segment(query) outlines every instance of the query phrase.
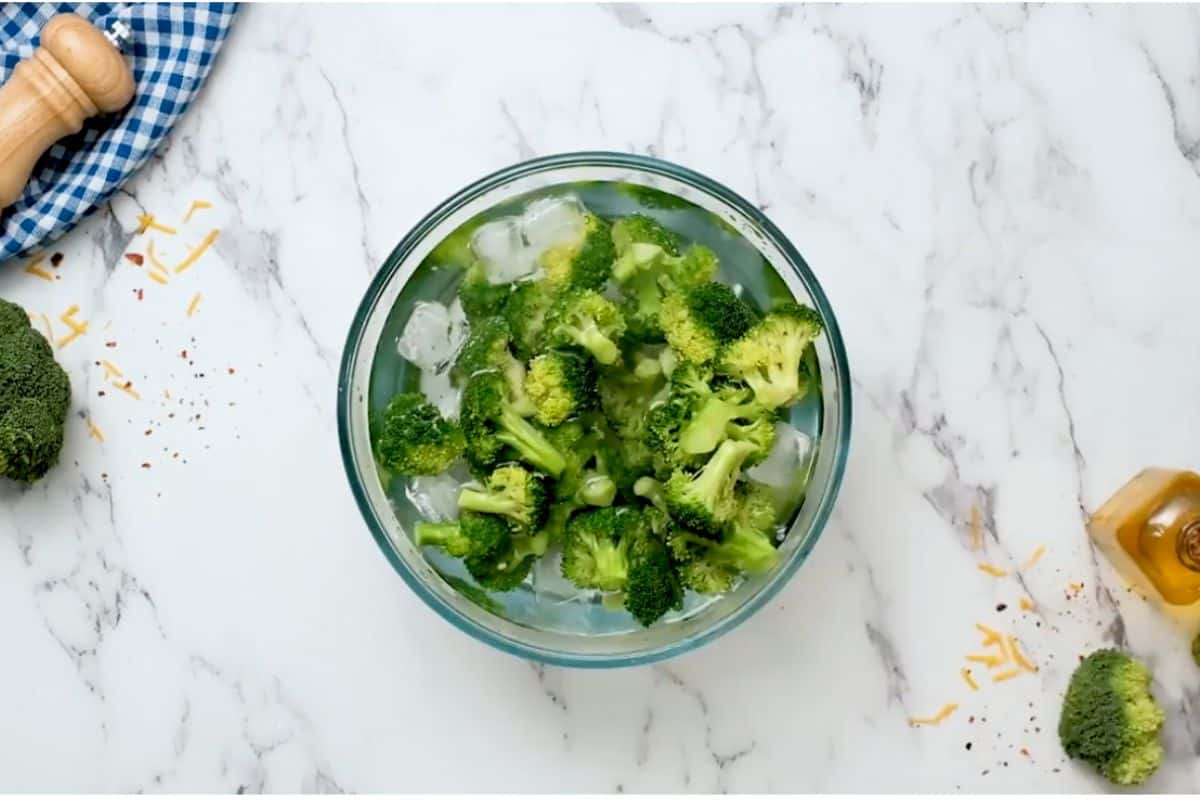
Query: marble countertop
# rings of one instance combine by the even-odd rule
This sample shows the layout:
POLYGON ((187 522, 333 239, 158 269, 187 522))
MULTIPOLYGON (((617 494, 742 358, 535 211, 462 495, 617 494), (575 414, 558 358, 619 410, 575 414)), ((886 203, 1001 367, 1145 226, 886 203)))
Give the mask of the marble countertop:
POLYGON ((1148 788, 1180 792, 1200 783, 1200 675, 1186 654, 1186 636, 1126 585, 1088 545, 1084 518, 1145 464, 1200 467, 1196 414, 1200 231, 1200 12, 1186 7, 624 7, 246 7, 201 98, 157 156, 112 203, 50 249, 64 255, 49 284, 12 262, 0 266, 0 292, 52 320, 74 303, 90 331, 57 352, 77 389, 61 466, 33 488, 0 487, 0 782, 6 790, 472 790, 541 791, 1100 790, 1105 784, 1062 756, 1055 734, 1060 697, 1078 654, 1109 644, 1126 645, 1156 669, 1155 692, 1167 710, 1165 764, 1148 788), (703 171, 757 202, 797 244, 822 282, 842 323, 854 375, 855 435, 836 515, 809 561, 772 603, 740 628, 697 652, 657 666, 605 673, 529 665, 470 640, 422 605, 378 553, 348 492, 336 441, 335 372, 348 324, 371 275, 403 233, 435 203, 482 174, 528 156, 578 149, 613 149, 657 155, 703 171), (976 621, 1014 633, 1040 671, 971 691, 959 676, 964 654, 979 647, 976 621), (213 227, 221 234, 195 265, 161 286, 123 256, 156 244, 159 258, 174 264, 213 227), (135 233, 143 212, 178 226, 193 199, 211 200, 177 234, 135 233), (938 727, 908 726, 952 701, 960 708, 938 727), (971 509, 979 509, 985 552, 972 551, 971 509), (994 579, 975 568, 982 559, 1012 572, 994 579), (1021 566, 1039 544, 1047 549, 1036 566, 1021 566))

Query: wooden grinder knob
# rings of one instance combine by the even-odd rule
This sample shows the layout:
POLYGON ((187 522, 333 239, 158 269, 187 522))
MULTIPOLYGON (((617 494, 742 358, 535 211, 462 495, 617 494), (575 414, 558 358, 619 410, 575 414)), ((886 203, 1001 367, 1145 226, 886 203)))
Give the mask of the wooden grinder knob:
POLYGON ((84 18, 69 12, 54 16, 41 31, 41 43, 32 56, 17 65, 8 81, 0 89, 0 209, 9 206, 19 197, 39 158, 54 142, 81 129, 84 120, 97 114, 118 111, 129 103, 134 93, 132 72, 120 52, 101 31, 84 18))

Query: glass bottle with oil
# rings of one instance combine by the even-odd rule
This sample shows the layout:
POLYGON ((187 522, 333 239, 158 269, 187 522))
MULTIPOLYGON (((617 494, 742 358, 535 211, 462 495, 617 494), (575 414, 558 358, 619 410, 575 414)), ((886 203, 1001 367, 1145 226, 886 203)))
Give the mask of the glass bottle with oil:
POLYGON ((1139 473, 1112 496, 1089 520, 1089 532, 1117 567, 1133 582, 1140 584, 1149 583, 1166 603, 1178 608, 1200 604, 1200 474, 1188 471, 1148 468, 1139 473))

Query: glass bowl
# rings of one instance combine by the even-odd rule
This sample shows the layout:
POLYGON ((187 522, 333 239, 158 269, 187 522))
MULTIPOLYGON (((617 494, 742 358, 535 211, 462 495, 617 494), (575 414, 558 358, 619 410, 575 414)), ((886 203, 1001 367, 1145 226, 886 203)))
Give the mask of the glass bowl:
POLYGON ((350 327, 339 374, 338 422, 341 451, 352 491, 372 535, 401 578, 434 610, 462 631, 508 653, 542 662, 579 667, 614 667, 648 663, 681 654, 713 639, 742 622, 774 596, 804 562, 827 521, 840 486, 849 445, 851 414, 849 369, 839 327, 823 291, 802 257, 776 226, 748 201, 711 179, 677 165, 648 157, 604 152, 583 152, 537 158, 503 169, 459 191, 428 214, 399 243, 371 283, 350 327), (768 574, 749 577, 729 593, 716 598, 690 597, 685 611, 643 630, 623 612, 611 610, 595 599, 541 601, 538 588, 526 584, 509 593, 487 595, 435 556, 429 557, 413 544, 407 529, 422 516, 406 493, 379 475, 370 444, 370 417, 392 392, 414 388, 418 379, 396 354, 396 340, 418 299, 452 299, 458 276, 454 271, 423 266, 426 257, 447 235, 482 212, 513 205, 526 195, 553 187, 604 187, 616 182, 657 190, 648 196, 664 198, 715 217, 718 241, 711 243, 725 262, 732 243, 750 255, 750 274, 739 276, 747 298, 762 305, 788 295, 819 310, 826 332, 814 342, 822 389, 807 411, 816 447, 805 498, 789 524, 777 567, 768 574))

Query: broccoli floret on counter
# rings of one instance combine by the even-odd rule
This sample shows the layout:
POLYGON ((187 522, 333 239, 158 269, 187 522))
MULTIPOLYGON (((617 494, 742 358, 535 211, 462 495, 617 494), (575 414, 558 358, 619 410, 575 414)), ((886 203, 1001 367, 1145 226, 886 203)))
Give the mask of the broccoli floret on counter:
POLYGON ((547 313, 544 332, 546 345, 552 347, 580 347, 588 351, 600 365, 613 365, 619 361, 621 353, 617 343, 625 332, 625 324, 617 305, 593 290, 572 289, 565 292, 558 298, 547 313))
POLYGON ((531 471, 519 465, 500 466, 489 475, 483 488, 464 487, 460 492, 457 504, 461 510, 487 513, 504 516, 522 529, 539 529, 545 522, 552 497, 552 490, 546 476, 531 471))
POLYGON ((789 303, 769 313, 740 338, 729 345, 722 354, 719 365, 720 371, 743 381, 750 386, 759 402, 770 409, 793 404, 807 392, 809 381, 802 360, 806 348, 821 332, 823 327, 819 314, 810 307, 793 303, 789 303))
POLYGON ((726 285, 710 282, 700 284, 670 293, 664 298, 659 319, 667 340, 678 355, 684 360, 699 363, 706 363, 715 359, 722 348, 743 336, 755 322, 749 308, 726 285))
POLYGON ((445 471, 463 452, 465 444, 461 430, 457 424, 443 418, 439 411, 419 393, 405 393, 393 397, 381 416, 380 427, 375 444, 377 458, 384 468, 399 475, 435 475, 445 471))
POLYGON ((495 372, 482 372, 471 377, 463 391, 460 420, 466 441, 466 456, 476 470, 492 467, 502 461, 510 450, 521 460, 536 467, 556 479, 561 475, 566 463, 564 456, 548 440, 542 431, 519 414, 508 399, 505 380, 495 372))
POLYGON ((525 377, 525 392, 535 408, 535 418, 544 425, 555 426, 593 407, 597 400, 596 372, 591 360, 569 351, 554 350, 535 357, 531 362, 525 377))
POLYGON ((1081 662, 1072 675, 1064 701, 1059 728, 1060 740, 1068 756, 1080 759, 1092 765, 1111 781, 1119 785, 1141 784, 1150 777, 1162 761, 1163 750, 1158 738, 1165 717, 1150 691, 1151 674, 1145 666, 1127 654, 1111 649, 1105 649, 1093 653, 1081 662))
POLYGON ((66 373, 54 359, 50 345, 42 335, 30 327, 26 313, 19 306, 0 300, 0 476, 29 483, 44 476, 57 461, 63 445, 65 415, 70 402, 70 384, 66 373))
POLYGON ((515 353, 521 358, 527 360, 533 357, 540 350, 542 332, 544 328, 546 315, 555 298, 555 293, 546 283, 539 281, 527 281, 519 284, 514 288, 504 310, 504 316, 511 332, 511 344, 515 353))
POLYGON ((585 215, 584 235, 579 242, 550 248, 540 257, 546 283, 554 289, 573 288, 588 290, 597 290, 604 286, 609 277, 614 259, 614 251, 609 222, 591 213, 585 215))
POLYGON ((737 510, 734 489, 742 464, 756 449, 754 444, 726 439, 716 450, 705 465, 697 473, 678 467, 662 487, 665 503, 672 518, 685 527, 712 536, 719 536, 737 510))
POLYGON ((524 385, 526 373, 525 365, 510 353, 510 329, 502 316, 488 318, 473 326, 472 331, 456 361, 454 371, 459 380, 465 380, 481 372, 495 371, 502 375, 506 384, 508 401, 516 413, 526 417, 534 415, 535 408, 525 393, 524 385))

